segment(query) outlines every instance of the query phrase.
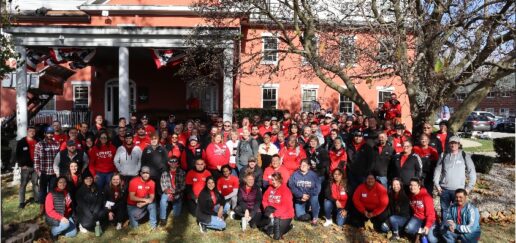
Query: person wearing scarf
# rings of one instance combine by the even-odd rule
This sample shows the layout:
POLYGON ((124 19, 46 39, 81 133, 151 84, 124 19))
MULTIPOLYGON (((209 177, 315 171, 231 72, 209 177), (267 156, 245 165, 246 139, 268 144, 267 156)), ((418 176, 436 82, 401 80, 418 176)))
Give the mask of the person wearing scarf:
POLYGON ((101 227, 105 227, 108 221, 107 216, 108 211, 105 207, 105 198, 103 192, 98 190, 94 182, 93 177, 87 169, 83 174, 83 184, 79 188, 76 195, 77 206, 76 209, 77 217, 79 225, 80 232, 85 233, 89 231, 91 232, 95 230, 96 222, 100 222, 101 227))
POLYGON ((123 180, 125 185, 129 185, 129 181, 136 176, 137 176, 141 166, 142 151, 139 147, 134 145, 133 140, 133 133, 127 132, 125 138, 124 145, 119 147, 116 152, 114 160, 114 163, 123 180))

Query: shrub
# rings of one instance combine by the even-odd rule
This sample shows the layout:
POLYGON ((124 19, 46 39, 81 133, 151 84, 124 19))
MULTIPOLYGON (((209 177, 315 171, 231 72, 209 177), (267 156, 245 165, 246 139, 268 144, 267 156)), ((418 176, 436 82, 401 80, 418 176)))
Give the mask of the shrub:
POLYGON ((515 163, 515 138, 513 137, 506 137, 502 138, 497 138, 493 140, 493 146, 498 158, 499 162, 506 163, 515 163))
POLYGON ((254 115, 258 115, 262 118, 267 117, 265 116, 271 117, 276 116, 280 121, 283 117, 283 113, 284 115, 285 110, 273 109, 252 108, 243 108, 241 109, 236 109, 234 114, 235 118, 239 121, 244 117, 249 117, 252 123, 252 118, 254 115))
POLYGON ((477 154, 472 154, 471 157, 474 163, 476 172, 479 173, 488 174, 491 169, 493 164, 496 160, 496 158, 489 156, 477 154))

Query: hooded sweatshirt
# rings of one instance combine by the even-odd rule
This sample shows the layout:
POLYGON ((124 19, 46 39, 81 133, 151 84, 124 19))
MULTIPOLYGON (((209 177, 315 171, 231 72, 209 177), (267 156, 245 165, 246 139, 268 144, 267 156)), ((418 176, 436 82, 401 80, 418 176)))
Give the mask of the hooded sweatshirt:
POLYGON ((476 182, 476 170, 470 155, 459 150, 457 154, 448 153, 444 154, 442 158, 438 162, 434 172, 434 186, 449 190, 455 190, 459 188, 465 188, 471 190, 474 186, 476 182), (466 186, 466 174, 468 177, 469 181, 466 186))
POLYGON ((347 160, 347 155, 346 151, 344 147, 339 148, 341 149, 332 148, 329 150, 330 166, 330 173, 331 173, 337 168, 341 168, 345 171, 346 170, 347 160))
POLYGON ((292 194, 288 187, 284 183, 277 188, 270 186, 265 192, 263 196, 262 203, 264 209, 270 206, 276 209, 274 212, 274 217, 280 219, 290 219, 294 217, 294 210, 292 202, 293 198, 292 194))
POLYGON ((378 215, 382 213, 388 206, 389 200, 386 188, 376 181, 374 185, 370 190, 365 183, 360 184, 355 191, 353 195, 353 203, 355 207, 359 212, 363 214, 367 211, 372 213, 373 217, 378 215))
POLYGON ((217 166, 221 166, 225 165, 229 163, 230 156, 231 154, 226 144, 222 143, 217 144, 215 143, 210 143, 206 149, 207 167, 207 169, 212 170, 216 170, 217 166))
POLYGON ((411 194, 410 199, 410 206, 413 212, 413 216, 425 222, 425 227, 429 228, 432 226, 436 219, 435 211, 432 197, 428 193, 425 188, 421 188, 419 194, 411 194))
POLYGON ((134 176, 138 175, 141 165, 142 150, 137 146, 132 147, 132 150, 125 145, 119 147, 116 152, 114 162, 115 165, 120 174, 126 176, 134 176))
POLYGON ((106 173, 114 172, 116 169, 113 161, 116 153, 116 149, 113 145, 109 144, 110 145, 101 145, 100 148, 94 145, 89 152, 89 168, 91 173, 94 178, 97 172, 106 173))
POLYGON ((298 170, 300 166, 300 161, 305 158, 306 158, 306 154, 304 150, 300 146, 294 147, 296 148, 285 147, 280 150, 279 155, 282 160, 283 165, 291 174, 298 170))
POLYGON ((310 169, 305 175, 298 169, 289 179, 288 185, 296 201, 300 201, 303 195, 306 194, 312 197, 317 197, 321 189, 321 183, 317 174, 310 169))

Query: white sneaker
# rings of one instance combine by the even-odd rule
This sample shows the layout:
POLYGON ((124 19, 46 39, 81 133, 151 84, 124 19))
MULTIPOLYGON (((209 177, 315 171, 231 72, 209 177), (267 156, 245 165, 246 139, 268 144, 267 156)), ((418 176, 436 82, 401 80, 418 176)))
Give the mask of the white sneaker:
POLYGON ((245 231, 247 228, 248 223, 246 218, 244 216, 241 221, 242 229, 242 231, 245 231))
POLYGON ((84 228, 80 223, 79 226, 79 231, 82 233, 88 233, 88 230, 84 228))
POLYGON ((234 218, 235 212, 234 211, 230 211, 229 214, 229 218, 233 220, 236 218, 234 218))
POLYGON ((122 228, 122 224, 121 223, 117 223, 116 228, 116 230, 121 230, 122 228))
POLYGON ((323 225, 324 227, 328 227, 332 225, 333 223, 331 219, 328 220, 327 218, 325 222, 323 225))

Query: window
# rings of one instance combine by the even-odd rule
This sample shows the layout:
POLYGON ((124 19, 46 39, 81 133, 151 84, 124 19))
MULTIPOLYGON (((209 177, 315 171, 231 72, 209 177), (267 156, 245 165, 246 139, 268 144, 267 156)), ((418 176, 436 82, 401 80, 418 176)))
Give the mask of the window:
POLYGON ((494 114, 494 108, 486 108, 485 111, 490 113, 494 114))
POLYGON ((466 97, 466 93, 457 93, 456 95, 456 99, 459 101, 461 101, 465 99, 466 97))
POLYGON ((277 88, 275 87, 263 87, 262 90, 262 108, 265 109, 276 109, 277 107, 277 88))
POLYGON ((303 88, 302 91, 302 111, 311 112, 309 111, 317 110, 317 88, 309 87, 311 88, 303 88))
POLYGON ((499 115, 504 116, 508 116, 510 113, 510 109, 508 108, 500 108, 499 111, 499 115))
POLYGON ((77 85, 73 85, 73 102, 74 100, 73 108, 76 110, 83 110, 88 109, 89 105, 89 89, 90 89, 89 85, 85 84, 79 84, 77 85))
POLYGON ((354 104, 350 99, 342 94, 340 94, 339 112, 342 113, 353 114, 353 110, 354 104))
POLYGON ((395 47, 394 42, 392 39, 382 38, 384 39, 380 39, 378 45, 379 45, 378 52, 376 59, 381 67, 385 68, 393 66, 392 65, 392 58, 394 50, 395 47))
POLYGON ((267 36, 262 36, 263 48, 263 52, 262 63, 265 64, 276 64, 278 60, 278 38, 273 36, 269 36, 265 35, 267 36))
MULTIPOLYGON (((49 100, 47 104, 40 110, 42 111, 55 111, 56 109, 56 96, 53 96, 51 100, 49 100)), ((45 95, 40 96, 40 97, 45 99, 49 96, 45 95)))
POLYGON ((355 36, 344 36, 341 38, 340 55, 340 62, 341 66, 349 66, 354 64, 356 60, 355 36))
POLYGON ((383 106, 383 104, 391 98, 390 96, 391 96, 392 91, 383 90, 385 91, 380 90, 378 94, 378 108, 384 107, 383 106))
POLYGON ((494 98, 495 96, 495 92, 494 91, 490 91, 487 95, 486 97, 489 98, 494 98))
POLYGON ((511 95, 512 94, 508 91, 501 91, 500 93, 500 97, 510 97, 511 95))

